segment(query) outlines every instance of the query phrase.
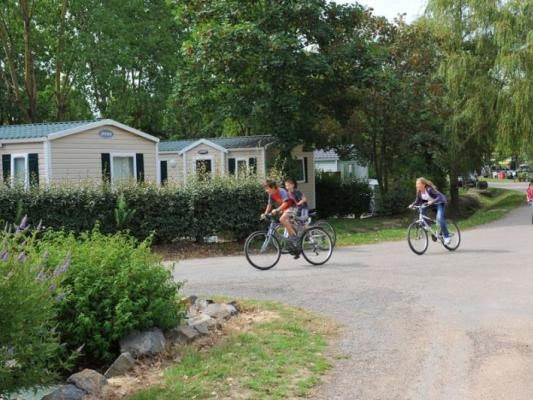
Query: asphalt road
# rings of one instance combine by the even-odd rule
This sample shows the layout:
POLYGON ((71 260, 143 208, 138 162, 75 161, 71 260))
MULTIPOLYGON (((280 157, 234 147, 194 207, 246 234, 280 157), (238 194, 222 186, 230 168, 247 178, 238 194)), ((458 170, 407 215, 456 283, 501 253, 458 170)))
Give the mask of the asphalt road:
MULTIPOLYGON (((432 241, 426 254, 418 256, 411 252, 405 241, 393 242, 338 249, 326 265, 318 267, 307 265, 304 259, 295 260, 285 255, 276 267, 264 272, 253 269, 242 256, 188 260, 178 263, 175 272, 176 279, 186 281, 185 293, 274 300, 303 307, 335 318, 345 329, 335 348, 340 354, 331 373, 317 391, 315 399, 380 400, 385 399, 436 400, 504 400, 533 399, 533 227, 531 223, 531 209, 524 204, 501 220, 463 233, 461 248, 452 253, 432 241)), ((510 184, 505 186, 525 191, 526 184, 510 184)))

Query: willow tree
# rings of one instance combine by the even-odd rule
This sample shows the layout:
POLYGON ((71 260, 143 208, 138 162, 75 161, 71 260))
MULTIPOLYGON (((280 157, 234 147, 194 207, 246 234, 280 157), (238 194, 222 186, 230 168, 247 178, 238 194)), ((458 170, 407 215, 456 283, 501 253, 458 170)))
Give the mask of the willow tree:
POLYGON ((498 134, 500 147, 514 154, 533 151, 533 1, 509 0, 502 5, 495 26, 495 38, 498 52, 494 69, 502 84, 498 96, 498 134))
POLYGON ((444 83, 443 106, 443 121, 442 132, 447 142, 447 149, 444 153, 444 160, 448 168, 450 183, 451 203, 456 204, 458 197, 457 176, 461 173, 480 166, 482 157, 492 151, 498 121, 497 108, 500 84, 498 75, 494 73, 494 66, 498 55, 494 29, 494 16, 498 15, 501 5, 499 0, 430 0, 428 5, 427 16, 440 38, 440 49, 443 55, 438 74, 444 83))

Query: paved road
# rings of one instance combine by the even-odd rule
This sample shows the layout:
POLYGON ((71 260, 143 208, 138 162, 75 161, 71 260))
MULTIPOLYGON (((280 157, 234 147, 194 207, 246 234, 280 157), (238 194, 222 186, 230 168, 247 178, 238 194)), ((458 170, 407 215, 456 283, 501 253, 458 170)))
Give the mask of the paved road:
MULTIPOLYGON (((410 251, 405 241, 338 249, 328 264, 320 267, 307 266, 304 260, 294 260, 285 256, 274 269, 263 273, 248 266, 243 256, 184 261, 178 264, 175 274, 177 279, 186 280, 185 292, 197 294, 222 294, 238 297, 275 300, 304 307, 333 317, 343 325, 345 330, 337 349, 343 354, 319 390, 315 399, 379 400, 384 399, 435 400, 512 400, 533 399, 533 229, 529 207, 523 205, 498 222, 464 232, 461 248, 453 253, 432 242, 426 255, 418 256, 410 251)), ((525 184, 515 184, 515 188, 525 190, 525 184)))

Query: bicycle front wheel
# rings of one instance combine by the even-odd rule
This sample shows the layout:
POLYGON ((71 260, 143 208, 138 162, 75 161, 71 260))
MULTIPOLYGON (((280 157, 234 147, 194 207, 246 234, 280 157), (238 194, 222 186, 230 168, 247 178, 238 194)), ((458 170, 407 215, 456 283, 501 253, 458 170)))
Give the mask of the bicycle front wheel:
POLYGON ((315 226, 323 229, 330 236, 332 243, 333 247, 335 247, 336 243, 336 231, 334 227, 328 222, 325 220, 320 220, 312 224, 312 226, 315 226))
POLYGON ((425 229, 417 222, 413 222, 415 223, 410 224, 407 231, 407 239, 409 246, 414 253, 421 255, 427 250, 428 246, 428 235, 425 229))
POLYGON ((268 235, 268 233, 263 231, 258 231, 253 233, 246 239, 244 247, 246 259, 254 267, 261 270, 267 270, 275 266, 279 260, 281 255, 281 251, 279 242, 274 235, 268 235))
POLYGON ((308 262, 314 265, 322 265, 330 259, 333 251, 333 244, 331 238, 325 230, 319 227, 312 226, 304 231, 300 242, 302 254, 308 262))
POLYGON ((443 243, 444 247, 449 250, 452 251, 456 250, 459 246, 461 241, 461 236, 460 231, 458 226, 455 222, 448 220, 447 225, 449 233, 449 237, 451 240, 449 244, 444 244, 444 241, 443 243))

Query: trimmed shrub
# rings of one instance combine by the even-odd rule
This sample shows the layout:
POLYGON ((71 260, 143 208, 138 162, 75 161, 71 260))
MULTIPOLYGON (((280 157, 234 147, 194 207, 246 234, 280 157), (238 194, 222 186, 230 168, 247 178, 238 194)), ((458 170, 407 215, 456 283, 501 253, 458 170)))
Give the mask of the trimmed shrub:
POLYGON ((317 174, 315 182, 316 188, 316 196, 317 210, 322 218, 327 218, 331 216, 336 216, 341 217, 349 215, 359 215, 364 212, 368 211, 371 193, 371 191, 366 181, 350 180, 341 180, 340 175, 334 174, 322 173, 317 174))
POLYGON ((200 241, 206 236, 218 235, 241 239, 259 227, 258 217, 265 207, 265 196, 261 183, 255 178, 215 178, 209 181, 192 181, 184 186, 171 186, 159 187, 149 184, 139 185, 135 184, 112 187, 107 185, 45 186, 27 191, 0 185, 0 222, 13 220, 20 208, 35 221, 41 220, 48 227, 78 234, 89 231, 98 223, 103 233, 113 233, 119 230, 128 230, 136 238, 142 240, 152 235, 155 242, 170 242, 177 239, 192 239, 200 241))
POLYGON ((53 263, 65 257, 70 258, 70 267, 65 275, 61 288, 64 294, 57 304, 58 330, 69 349, 83 348, 84 360, 88 362, 111 362, 118 351, 118 341, 132 331, 156 327, 166 330, 177 325, 182 317, 182 311, 178 301, 178 294, 181 284, 175 283, 170 272, 150 250, 150 243, 146 241, 139 243, 133 238, 125 234, 104 235, 96 229, 90 232, 82 233, 79 237, 61 232, 47 232, 38 245, 43 249, 47 249, 53 263))
POLYGON ((416 193, 414 181, 411 180, 407 181, 396 181, 390 184, 389 183, 388 192, 383 195, 377 195, 377 208, 380 215, 392 215, 400 213, 406 209, 406 207, 414 201, 416 193))
POLYGON ((63 272, 68 266, 58 257, 59 267, 35 248, 37 231, 26 231, 24 218, 21 225, 14 231, 5 230, 0 232, 0 396, 36 385, 47 384, 56 378, 57 372, 65 366, 64 352, 60 345, 59 336, 55 331, 55 312, 56 302, 61 293, 57 288, 63 272))

